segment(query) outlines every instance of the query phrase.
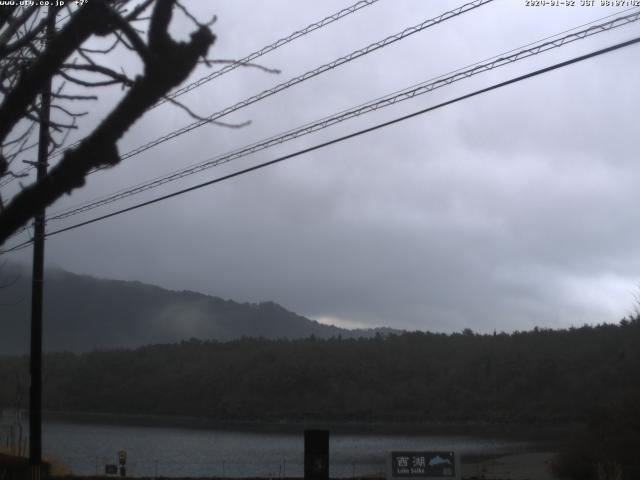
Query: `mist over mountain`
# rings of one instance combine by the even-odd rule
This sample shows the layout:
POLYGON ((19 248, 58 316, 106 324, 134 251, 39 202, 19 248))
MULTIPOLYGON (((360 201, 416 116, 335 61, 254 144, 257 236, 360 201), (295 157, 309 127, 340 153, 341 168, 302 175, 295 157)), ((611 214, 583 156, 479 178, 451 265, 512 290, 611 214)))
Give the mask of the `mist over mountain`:
MULTIPOLYGON (((350 330, 323 324, 296 314, 273 302, 253 303, 242 303, 190 291, 173 291, 135 281, 109 280, 74 274, 56 267, 45 270, 44 309, 44 350, 82 352, 96 349, 131 348, 143 345, 175 342, 193 338, 207 340, 227 341, 243 337, 286 338, 293 339, 314 336, 321 338, 340 336, 347 338, 373 336, 378 330, 350 330)), ((0 272, 0 354, 17 354, 27 352, 29 345, 31 274, 27 266, 7 263, 0 272)))

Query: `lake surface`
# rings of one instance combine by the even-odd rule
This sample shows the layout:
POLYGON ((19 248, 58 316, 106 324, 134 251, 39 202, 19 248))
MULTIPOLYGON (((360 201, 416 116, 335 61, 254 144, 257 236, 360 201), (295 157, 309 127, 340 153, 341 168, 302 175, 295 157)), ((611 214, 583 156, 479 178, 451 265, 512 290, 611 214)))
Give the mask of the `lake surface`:
MULTIPOLYGON (((105 464, 117 464, 117 452, 124 449, 127 453, 127 476, 171 477, 176 476, 210 477, 217 476, 237 477, 256 476, 279 478, 285 476, 303 476, 304 452, 303 433, 258 433, 179 428, 78 424, 60 421, 46 421, 43 425, 43 454, 55 457, 71 468, 74 474, 81 475, 103 474, 105 464)), ((387 452, 394 450, 451 450, 463 455, 505 454, 530 450, 532 443, 492 437, 441 435, 443 436, 359 434, 346 433, 330 435, 330 476, 335 477, 349 477, 375 474, 384 475, 387 452)))

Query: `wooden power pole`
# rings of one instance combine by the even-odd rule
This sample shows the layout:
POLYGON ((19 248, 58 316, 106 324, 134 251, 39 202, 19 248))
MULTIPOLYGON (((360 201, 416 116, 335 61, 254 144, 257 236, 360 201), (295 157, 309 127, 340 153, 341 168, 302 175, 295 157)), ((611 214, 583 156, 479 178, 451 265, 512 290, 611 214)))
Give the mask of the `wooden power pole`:
MULTIPOLYGON (((31 480, 40 480, 42 453, 42 323, 43 301, 45 223, 45 210, 41 209, 34 217, 34 239, 32 281, 30 364, 29 441, 29 463, 31 467, 31 480)), ((49 132, 51 93, 51 80, 49 79, 41 93, 38 154, 37 163, 37 181, 41 180, 47 175, 49 140, 49 132)), ((50 36, 54 33, 56 16, 54 7, 49 7, 48 14, 47 35, 50 36)))

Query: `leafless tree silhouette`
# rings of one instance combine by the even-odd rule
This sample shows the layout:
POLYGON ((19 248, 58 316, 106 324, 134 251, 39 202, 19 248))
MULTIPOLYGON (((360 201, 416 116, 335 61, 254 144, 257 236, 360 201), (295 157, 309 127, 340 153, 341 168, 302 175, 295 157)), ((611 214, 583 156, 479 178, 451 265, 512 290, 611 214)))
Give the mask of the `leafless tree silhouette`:
MULTIPOLYGON (((19 161, 38 144, 33 138, 39 124, 48 124, 50 151, 61 148, 71 130, 77 128, 78 119, 87 113, 83 110, 98 98, 97 93, 101 87, 120 85, 125 92, 121 99, 98 125, 81 141, 68 148, 44 178, 25 187, 7 203, 0 196, 0 245, 29 221, 37 211, 51 204, 63 195, 84 185, 86 174, 93 170, 113 166, 121 161, 116 143, 132 125, 150 108, 186 79, 200 61, 204 61, 215 38, 210 29, 211 22, 202 25, 178 0, 89 0, 48 7, 28 6, 0 6, 0 87, 3 98, 0 107, 0 186, 24 174, 19 161), (139 58, 144 66, 142 73, 132 78, 124 71, 112 67, 109 55, 117 49, 126 49, 139 58), (167 33, 175 8, 196 24, 188 42, 180 42, 175 40, 167 33), (51 98, 51 118, 48 122, 42 112, 41 92, 50 80, 54 80, 51 98), (96 38, 106 46, 95 49, 96 38), (50 28, 56 20, 58 28, 50 28)), ((195 114, 181 105, 190 115, 195 114)))

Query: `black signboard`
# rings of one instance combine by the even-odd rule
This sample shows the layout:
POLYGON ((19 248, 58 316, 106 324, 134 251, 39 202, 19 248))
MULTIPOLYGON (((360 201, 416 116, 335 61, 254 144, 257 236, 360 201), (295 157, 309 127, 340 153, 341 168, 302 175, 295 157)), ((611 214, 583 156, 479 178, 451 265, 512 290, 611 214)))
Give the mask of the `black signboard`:
POLYGON ((305 430, 304 435, 304 445, 305 449, 304 456, 304 476, 305 480, 328 480, 329 476, 329 430, 305 430))
POLYGON ((117 465, 116 465, 109 464, 105 465, 105 474, 108 475, 117 475, 118 471, 118 469, 117 465))
POLYGON ((391 452, 391 476, 403 478, 426 477, 440 477, 444 478, 456 476, 455 465, 455 453, 450 451, 418 452, 391 452))

